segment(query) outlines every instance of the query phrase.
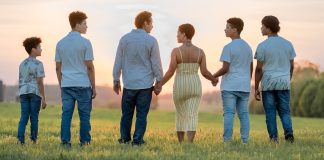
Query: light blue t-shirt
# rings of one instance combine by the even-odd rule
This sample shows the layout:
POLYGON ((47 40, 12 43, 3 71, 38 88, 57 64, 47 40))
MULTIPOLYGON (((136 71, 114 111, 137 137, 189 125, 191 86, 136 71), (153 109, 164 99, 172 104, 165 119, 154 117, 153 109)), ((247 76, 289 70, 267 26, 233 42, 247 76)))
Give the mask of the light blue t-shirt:
POLYGON ((91 42, 87 39, 81 36, 79 32, 70 32, 68 35, 59 41, 56 47, 55 62, 62 62, 62 66, 61 71, 62 74, 61 87, 91 87, 90 78, 89 80, 86 64, 85 66, 85 61, 94 60, 92 47, 91 42))
POLYGON ((230 64, 228 72, 222 76, 221 85, 221 91, 225 90, 228 91, 235 91, 250 92, 250 80, 251 82, 250 73, 250 67, 251 63, 253 60, 253 55, 251 47, 242 39, 235 39, 230 42, 230 43, 225 46, 224 46, 220 59, 220 61, 224 62, 224 61, 229 63, 230 64))
POLYGON ((278 36, 274 37, 270 37, 265 40, 258 45, 254 58, 258 60, 263 62, 263 74, 261 82, 262 91, 273 90, 290 90, 290 70, 291 66, 290 64, 290 60, 293 60, 296 56, 293 46, 290 42, 283 38, 278 36))
POLYGON ((19 67, 19 95, 28 94, 30 93, 35 94, 41 97, 37 81, 37 78, 45 77, 44 69, 43 66, 42 62, 38 60, 35 58, 29 57, 22 62, 19 67))

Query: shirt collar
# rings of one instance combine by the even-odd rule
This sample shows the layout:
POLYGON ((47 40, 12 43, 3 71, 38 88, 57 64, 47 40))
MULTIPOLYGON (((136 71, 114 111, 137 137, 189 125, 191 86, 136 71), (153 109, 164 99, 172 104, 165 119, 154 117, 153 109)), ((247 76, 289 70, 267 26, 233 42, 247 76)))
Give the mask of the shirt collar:
POLYGON ((71 31, 70 33, 69 31, 69 35, 81 35, 80 32, 75 31, 71 31))
POLYGON ((132 32, 144 33, 148 33, 143 29, 133 29, 132 32))

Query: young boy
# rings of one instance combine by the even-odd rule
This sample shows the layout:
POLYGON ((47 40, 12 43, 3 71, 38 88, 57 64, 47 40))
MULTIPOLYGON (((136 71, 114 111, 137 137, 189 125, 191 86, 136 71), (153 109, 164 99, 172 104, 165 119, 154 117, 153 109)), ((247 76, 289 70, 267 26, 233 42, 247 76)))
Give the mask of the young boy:
POLYGON ((261 93, 259 89, 259 84, 262 80, 262 100, 265 112, 266 117, 266 121, 269 137, 271 142, 278 143, 278 135, 276 119, 276 111, 279 114, 282 124, 284 131, 285 139, 289 142, 293 143, 294 141, 292 122, 290 114, 290 80, 292 76, 294 67, 294 58, 296 55, 292 43, 281 37, 277 35, 280 30, 279 21, 275 16, 266 16, 261 20, 262 25, 261 29, 262 35, 269 37, 259 44, 257 48, 256 53, 254 58, 257 59, 257 63, 255 75, 255 96, 256 100, 261 101, 261 93))
POLYGON ((216 78, 222 75, 221 88, 221 92, 223 104, 224 118, 224 126, 223 143, 232 140, 233 128, 233 122, 235 111, 237 111, 240 122, 241 127, 240 129, 242 142, 245 144, 248 142, 250 125, 249 124, 249 119, 248 104, 250 92, 250 84, 253 67, 253 63, 252 52, 251 48, 245 41, 241 39, 240 34, 243 29, 244 23, 240 18, 231 18, 227 20, 226 30, 225 28, 226 37, 232 38, 232 41, 224 47, 221 55, 220 59, 223 63, 222 68, 217 71, 214 75, 216 78))
POLYGON ((29 56, 20 64, 19 69, 19 91, 21 107, 21 114, 20 121, 18 127, 18 140, 20 144, 25 144, 25 131, 29 118, 31 123, 31 129, 30 138, 35 144, 37 140, 38 126, 38 119, 40 108, 45 109, 46 105, 45 95, 44 90, 43 78, 45 77, 43 65, 40 61, 35 58, 41 55, 42 50, 40 45, 41 39, 37 37, 32 37, 24 40, 23 45, 25 49, 29 56))
POLYGON ((56 71, 59 84, 61 88, 62 109, 61 130, 61 143, 63 147, 71 148, 71 123, 76 101, 77 102, 80 121, 80 133, 79 137, 81 146, 90 144, 91 138, 90 132, 91 128, 90 120, 92 107, 92 99, 96 97, 95 70, 93 63, 94 58, 91 41, 85 38, 80 34, 86 34, 88 26, 87 25, 87 18, 86 14, 80 11, 75 11, 69 14, 69 19, 71 30, 68 34, 57 43, 55 56, 56 66, 56 71))

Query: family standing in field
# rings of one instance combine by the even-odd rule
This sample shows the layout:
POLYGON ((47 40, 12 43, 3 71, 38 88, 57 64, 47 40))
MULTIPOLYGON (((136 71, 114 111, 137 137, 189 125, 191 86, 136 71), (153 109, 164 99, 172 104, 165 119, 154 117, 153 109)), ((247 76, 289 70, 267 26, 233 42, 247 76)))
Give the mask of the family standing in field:
MULTIPOLYGON (((202 93, 202 89, 198 71, 215 86, 222 76, 220 87, 223 107, 224 122, 223 143, 231 141, 233 132, 233 119, 236 111, 240 121, 240 132, 242 143, 247 144, 249 140, 250 123, 248 105, 251 87, 251 81, 253 69, 253 54, 250 45, 240 37, 244 24, 240 18, 231 18, 226 21, 225 36, 233 39, 230 43, 224 46, 220 59, 222 67, 213 74, 207 69, 206 62, 207 57, 203 50, 191 42, 196 31, 190 23, 182 24, 178 27, 177 40, 181 45, 172 50, 170 64, 167 72, 163 74, 158 42, 154 37, 149 34, 153 28, 152 12, 144 11, 138 14, 135 19, 135 29, 123 36, 119 42, 113 68, 113 90, 118 95, 122 90, 120 78, 122 74, 123 87, 121 103, 120 137, 117 141, 121 144, 130 144, 138 146, 145 144, 144 137, 147 125, 147 116, 149 112, 153 92, 158 96, 164 86, 176 72, 173 87, 173 99, 176 110, 176 121, 175 126, 179 143, 183 142, 186 134, 188 142, 194 142, 198 121, 198 109, 202 93), (136 109, 135 131, 131 136, 132 121, 136 109)), ((96 96, 95 71, 93 63, 94 58, 91 42, 80 35, 87 33, 87 17, 85 13, 76 10, 69 15, 69 20, 72 30, 56 44, 55 58, 57 78, 61 89, 62 108, 61 131, 61 144, 65 147, 71 148, 71 122, 76 101, 80 120, 80 146, 89 145, 91 141, 91 120, 92 101, 96 96)), ((276 119, 277 111, 281 120, 284 131, 285 140, 292 143, 294 142, 292 123, 290 112, 290 81, 292 77, 294 66, 295 51, 291 43, 277 34, 280 30, 279 21, 275 16, 265 16, 261 22, 261 35, 269 37, 258 45, 254 57, 257 61, 255 72, 255 99, 259 101, 262 99, 270 142, 278 143, 278 135, 276 119), (261 81, 261 88, 258 87, 261 81)), ((37 143, 39 108, 46 109, 46 103, 43 80, 45 76, 43 63, 35 58, 41 55, 41 39, 37 37, 26 38, 23 45, 29 56, 19 65, 19 91, 21 106, 21 115, 18 127, 18 140, 20 144, 25 144, 25 130, 29 119, 31 124, 30 137, 32 142, 37 143)))

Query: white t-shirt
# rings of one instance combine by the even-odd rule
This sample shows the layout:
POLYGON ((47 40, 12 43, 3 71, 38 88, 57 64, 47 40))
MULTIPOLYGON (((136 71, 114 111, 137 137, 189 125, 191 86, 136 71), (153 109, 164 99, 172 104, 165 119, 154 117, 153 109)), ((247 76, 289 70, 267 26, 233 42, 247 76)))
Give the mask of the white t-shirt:
POLYGON ((289 41, 281 37, 278 36, 274 37, 270 37, 265 40, 258 45, 254 58, 258 60, 263 62, 263 76, 261 81, 262 87, 262 91, 273 90, 290 90, 290 70, 291 66, 290 64, 290 60, 293 60, 296 56, 293 46, 289 41))
POLYGON ((250 92, 250 86, 251 88, 250 80, 251 82, 250 73, 250 67, 251 63, 253 60, 253 55, 251 47, 243 40, 241 39, 235 39, 230 42, 230 43, 225 46, 224 46, 220 59, 220 61, 225 62, 223 61, 230 63, 229 70, 227 73, 222 76, 221 85, 221 90, 231 91, 235 91, 250 92))

